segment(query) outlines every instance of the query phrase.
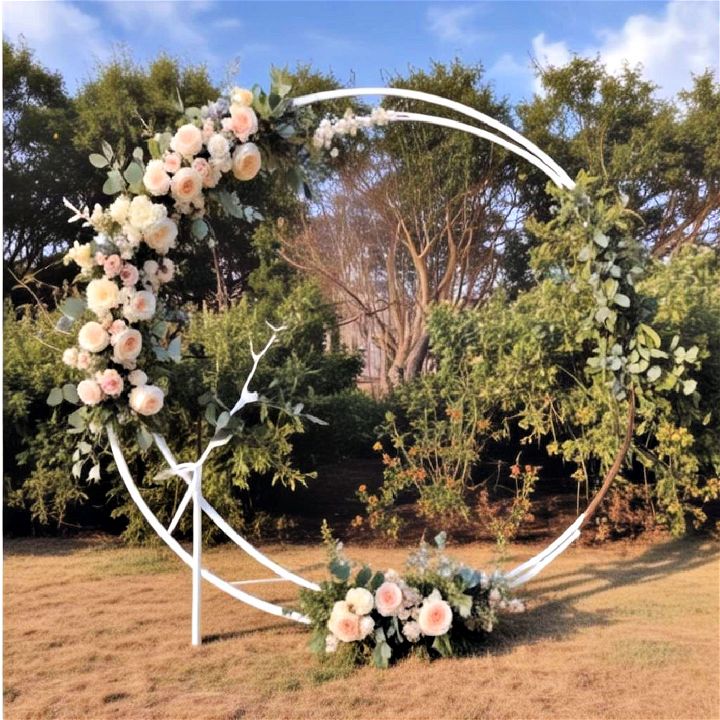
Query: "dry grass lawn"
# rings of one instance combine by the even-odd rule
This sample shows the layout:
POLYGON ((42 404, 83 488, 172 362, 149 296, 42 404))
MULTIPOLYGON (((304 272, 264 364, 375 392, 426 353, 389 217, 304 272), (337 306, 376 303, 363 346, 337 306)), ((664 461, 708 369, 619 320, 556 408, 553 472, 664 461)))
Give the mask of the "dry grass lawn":
MULTIPOLYGON (((306 629, 247 608, 205 584, 204 646, 196 650, 189 647, 190 571, 173 556, 163 550, 123 548, 109 541, 19 540, 5 543, 5 647, 4 707, 6 718, 169 718, 333 718, 664 718, 696 720, 720 718, 718 638, 719 565, 716 543, 667 541, 649 546, 573 547, 527 587, 528 613, 511 617, 481 656, 429 663, 411 659, 383 672, 365 667, 344 678, 332 673, 308 652, 306 629)), ((324 577, 323 552, 320 547, 270 547, 275 559, 314 578, 324 577)), ((236 550, 226 547, 207 552, 207 566, 231 580, 258 576, 258 567, 236 550)), ((400 566, 405 550, 355 547, 348 552, 378 567, 400 566)), ((491 559, 493 549, 485 544, 455 547, 456 555, 481 567, 491 559)), ((291 585, 273 584, 260 587, 263 597, 291 605, 295 596, 291 585)), ((515 547, 516 559, 528 557, 536 548, 515 547)))

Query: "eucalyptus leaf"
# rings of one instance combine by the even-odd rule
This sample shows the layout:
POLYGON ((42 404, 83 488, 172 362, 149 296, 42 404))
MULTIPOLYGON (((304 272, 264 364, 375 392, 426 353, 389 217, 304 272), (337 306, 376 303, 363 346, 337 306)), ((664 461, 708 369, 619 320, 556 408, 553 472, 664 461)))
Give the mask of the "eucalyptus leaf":
POLYGON ((64 398, 62 389, 58 387, 55 387, 51 389, 46 401, 49 406, 54 407, 59 405, 63 402, 63 398, 64 398))
POLYGON ((68 383, 62 386, 62 394, 64 399, 69 402, 73 404, 78 404, 80 401, 75 384, 68 383))
POLYGON ((97 153, 93 153, 89 155, 89 160, 92 165, 97 168, 103 168, 107 167, 109 163, 107 159, 102 155, 97 153))

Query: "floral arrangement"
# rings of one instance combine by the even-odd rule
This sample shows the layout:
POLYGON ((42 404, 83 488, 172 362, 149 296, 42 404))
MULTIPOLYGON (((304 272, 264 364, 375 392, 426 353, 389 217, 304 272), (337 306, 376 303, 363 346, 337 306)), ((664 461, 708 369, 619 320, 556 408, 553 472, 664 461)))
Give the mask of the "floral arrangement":
POLYGON ((406 573, 402 576, 395 571, 375 572, 364 565, 351 580, 352 564, 344 557, 341 543, 334 541, 326 525, 323 529, 325 540, 330 548, 330 571, 333 578, 320 584, 320 591, 301 591, 301 604, 313 627, 312 649, 321 656, 334 655, 358 664, 372 663, 378 667, 387 667, 390 663, 410 654, 445 657, 468 652, 480 646, 497 625, 500 614, 524 612, 525 606, 521 600, 513 598, 501 573, 488 574, 473 569, 445 555, 445 532, 435 538, 434 548, 424 542, 408 559, 406 573))
POLYGON ((115 198, 109 204, 80 209, 65 201, 72 214, 69 223, 80 222, 94 233, 89 242, 76 242, 65 257, 65 265, 74 264, 80 271, 73 281, 71 293, 61 308, 63 315, 57 329, 69 334, 75 321, 81 321, 74 345, 63 352, 63 362, 77 372, 80 381, 52 389, 47 402, 56 407, 64 401, 81 406, 68 417, 75 433, 89 428, 97 433, 107 420, 153 422, 163 408, 169 388, 169 371, 163 364, 181 361, 181 329, 187 318, 181 309, 172 307, 163 288, 174 279, 177 267, 170 256, 185 228, 192 241, 214 243, 209 217, 213 210, 252 222, 263 218, 255 208, 242 205, 233 187, 250 182, 264 171, 286 170, 294 185, 303 185, 301 155, 310 135, 313 111, 293 108, 289 97, 290 83, 281 71, 273 71, 270 93, 237 87, 201 108, 182 108, 176 129, 149 135, 146 149, 136 147, 129 161, 115 155, 108 143, 88 159, 96 167, 108 170, 103 192, 115 198))

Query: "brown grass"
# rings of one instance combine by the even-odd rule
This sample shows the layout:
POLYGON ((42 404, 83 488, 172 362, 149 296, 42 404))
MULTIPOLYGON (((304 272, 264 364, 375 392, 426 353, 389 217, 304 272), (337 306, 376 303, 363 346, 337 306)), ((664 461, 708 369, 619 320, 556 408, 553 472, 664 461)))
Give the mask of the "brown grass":
MULTIPOLYGON (((193 650, 189 645, 190 570, 162 550, 122 548, 108 541, 22 540, 5 544, 5 717, 10 718, 224 718, 685 718, 695 720, 720 717, 718 639, 718 555, 715 543, 667 541, 656 545, 572 548, 527 588, 529 612, 511 618, 481 656, 429 663, 411 659, 383 672, 367 667, 343 677, 326 669, 308 652, 306 629, 247 608, 205 585, 204 646, 193 650)), ((264 576, 241 552, 227 547, 207 552, 207 565, 229 579, 264 576)), ((324 573, 322 548, 296 546, 271 549, 274 556, 287 566, 319 579, 324 573)), ((379 567, 400 566, 404 550, 354 547, 349 552, 379 567)), ((454 554, 481 567, 493 553, 487 544, 457 547, 454 554)), ((290 585, 262 585, 262 597, 291 604, 295 595, 290 585)), ((515 547, 517 559, 529 556, 534 548, 515 547)))

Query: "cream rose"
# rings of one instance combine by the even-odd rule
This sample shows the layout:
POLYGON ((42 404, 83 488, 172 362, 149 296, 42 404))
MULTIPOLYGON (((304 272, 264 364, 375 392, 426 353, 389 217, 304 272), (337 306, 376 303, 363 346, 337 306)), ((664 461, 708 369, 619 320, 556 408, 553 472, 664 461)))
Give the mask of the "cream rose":
POLYGON ((366 615, 370 613, 374 606, 373 594, 364 588, 353 588, 347 591, 345 600, 351 612, 361 615, 366 615))
POLYGON ((192 168, 185 167, 179 170, 173 177, 171 185, 171 189, 173 197, 180 202, 190 203, 201 191, 203 185, 202 178, 198 172, 192 168))
POLYGON ((78 343, 82 349, 92 353, 96 353, 100 352, 106 348, 110 342, 110 337, 107 331, 98 323, 94 321, 90 321, 82 326, 78 335, 78 343))
POLYGON ((177 172, 180 168, 182 164, 182 156, 177 153, 167 153, 164 157, 164 168, 169 174, 173 174, 177 172))
POLYGON ((112 309, 116 307, 119 303, 119 289, 115 282, 105 278, 91 280, 86 289, 87 307, 99 317, 106 315, 112 309))
POLYGON ((101 389, 107 395, 111 397, 118 397, 122 392, 124 385, 123 379, 115 369, 107 369, 100 373, 99 374, 97 379, 101 389))
POLYGON ((170 147, 184 157, 189 158, 198 154, 202 149, 203 138, 201 130, 193 124, 186 124, 179 128, 172 139, 170 147))
POLYGON ((395 615, 401 607, 403 599, 401 588, 395 582, 385 582, 375 591, 375 603, 378 611, 381 615, 386 617, 395 615))
POLYGON ((231 92, 231 103, 243 106, 252 106, 254 99, 254 95, 252 91, 244 88, 234 87, 231 92))
POLYGON ((99 384, 94 380, 87 379, 80 382, 77 387, 77 392, 80 399, 85 405, 93 406, 99 403, 103 398, 102 390, 99 384))
POLYGON ((71 367, 76 367, 78 359, 78 351, 76 347, 72 347, 66 349, 63 353, 62 359, 63 363, 71 367))
POLYGON ((361 639, 360 618, 349 610, 346 602, 335 602, 328 624, 328 629, 340 640, 344 642, 352 642, 361 639))
POLYGON ((64 265, 69 265, 69 263, 74 261, 82 270, 88 270, 94 266, 95 262, 91 243, 81 245, 78 241, 75 241, 72 247, 64 257, 63 261, 64 265))
POLYGON ((219 160, 226 157, 229 153, 230 149, 228 140, 220 133, 216 133, 210 137, 207 143, 207 148, 211 158, 219 160))
POLYGON ((166 173, 165 165, 162 160, 156 159, 148 162, 143 178, 143 184, 150 194, 156 196, 165 195, 169 190, 171 182, 170 176, 166 173))
POLYGON ((435 592, 425 600, 419 614, 418 621, 420 629, 425 636, 438 636, 446 634, 450 629, 452 622, 452 610, 447 602, 439 598, 439 592, 436 597, 432 597, 437 594, 435 592))
POLYGON ((130 198, 126 195, 119 195, 109 207, 109 213, 112 220, 122 226, 126 221, 130 205, 130 198))
POLYGON ((128 215, 128 220, 131 226, 140 231, 144 230, 156 223, 168 214, 164 205, 157 203, 153 203, 146 195, 139 195, 134 197, 131 203, 128 215))
POLYGON ((223 129, 232 131, 241 142, 246 142, 250 136, 256 133, 258 129, 258 122, 256 114, 250 107, 233 104, 230 109, 231 118, 223 118, 223 129))
POLYGON ((145 231, 143 236, 146 243, 159 254, 163 255, 167 253, 170 249, 175 247, 178 230, 177 224, 172 220, 168 218, 164 218, 150 227, 145 231))
POLYGON ((129 400, 130 407, 139 414, 147 416, 156 414, 162 409, 164 401, 164 396, 163 392, 159 387, 151 385, 143 385, 133 388, 130 393, 129 400))
POLYGON ((123 308, 123 314, 130 322, 145 321, 149 320, 154 316, 156 308, 156 298, 154 294, 146 290, 135 292, 130 298, 129 301, 123 308))
POLYGON ((234 176, 239 180, 246 181, 253 179, 258 173, 261 167, 261 157, 259 149, 254 143, 248 142, 238 147, 235 151, 232 158, 233 162, 232 168, 234 176))
POLYGON ((131 385, 136 386, 142 386, 147 384, 148 379, 146 373, 140 369, 136 369, 129 373, 128 378, 131 385))
POLYGON ((113 359, 120 364, 133 363, 136 359, 142 349, 142 337, 139 331, 135 329, 127 329, 119 334, 114 341, 114 354, 113 359))
POLYGON ((77 368, 83 370, 89 369, 92 361, 92 356, 86 351, 82 350, 78 352, 77 359, 77 368))

